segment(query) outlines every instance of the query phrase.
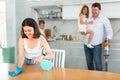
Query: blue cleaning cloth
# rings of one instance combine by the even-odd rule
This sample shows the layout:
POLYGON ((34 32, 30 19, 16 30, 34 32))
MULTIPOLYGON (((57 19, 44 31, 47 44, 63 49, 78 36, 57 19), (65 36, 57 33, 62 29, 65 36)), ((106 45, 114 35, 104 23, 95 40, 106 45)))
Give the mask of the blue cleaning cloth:
MULTIPOLYGON (((42 59, 40 63, 40 65, 43 70, 50 71, 52 69, 53 65, 54 64, 50 61, 45 59, 42 59)), ((32 63, 34 61, 36 57, 33 57, 32 59, 32 63)))
POLYGON ((48 60, 42 59, 42 62, 41 60, 40 65, 43 70, 50 71, 52 69, 53 65, 53 63, 52 62, 48 60))
POLYGON ((22 72, 23 72, 24 68, 19 68, 17 65, 16 68, 16 72, 12 71, 8 71, 8 73, 9 75, 14 77, 18 75, 22 72))
MULTIPOLYGON (((43 70, 50 71, 52 69, 53 65, 54 64, 50 61, 45 59, 42 59, 41 63, 40 61, 40 66, 41 66, 43 70)), ((43 47, 41 52, 45 57, 46 53, 45 51, 43 47)))
POLYGON ((8 71, 9 75, 13 77, 18 75, 13 71, 8 71))

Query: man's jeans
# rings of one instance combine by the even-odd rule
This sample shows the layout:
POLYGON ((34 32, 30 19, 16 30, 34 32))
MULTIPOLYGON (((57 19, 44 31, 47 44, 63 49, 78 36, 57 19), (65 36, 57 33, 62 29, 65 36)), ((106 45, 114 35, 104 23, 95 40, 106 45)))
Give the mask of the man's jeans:
POLYGON ((102 57, 101 59, 102 55, 102 44, 101 44, 94 46, 94 48, 89 48, 85 45, 84 44, 84 49, 87 63, 87 66, 89 70, 95 70, 102 71, 102 59, 101 61, 102 57))

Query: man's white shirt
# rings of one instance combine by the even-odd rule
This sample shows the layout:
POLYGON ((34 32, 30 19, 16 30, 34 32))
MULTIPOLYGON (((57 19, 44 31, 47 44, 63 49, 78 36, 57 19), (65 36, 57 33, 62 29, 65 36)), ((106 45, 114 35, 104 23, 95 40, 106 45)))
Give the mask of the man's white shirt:
MULTIPOLYGON (((107 38, 112 39, 113 33, 112 27, 109 20, 107 20, 109 19, 101 15, 100 15, 94 20, 92 17, 89 19, 93 21, 93 24, 90 24, 89 23, 88 28, 93 30, 94 31, 94 35, 92 39, 91 44, 94 45, 102 44, 103 43, 104 37, 109 37, 107 38), (105 34, 107 35, 104 35, 105 34)), ((89 34, 88 34, 84 36, 84 43, 87 44, 88 42, 88 40, 89 34)))

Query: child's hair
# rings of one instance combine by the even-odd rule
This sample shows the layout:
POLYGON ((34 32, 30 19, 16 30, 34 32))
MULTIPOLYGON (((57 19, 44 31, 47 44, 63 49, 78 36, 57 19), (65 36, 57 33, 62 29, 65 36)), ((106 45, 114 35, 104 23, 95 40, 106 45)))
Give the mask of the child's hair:
POLYGON ((80 13, 79 16, 83 13, 84 8, 87 8, 87 13, 85 14, 88 19, 89 15, 89 9, 87 5, 84 5, 82 8, 80 13))
POLYGON ((39 26, 41 23, 45 24, 45 21, 43 20, 39 20, 39 26))
POLYGON ((27 38, 27 37, 24 32, 23 27, 27 26, 32 27, 33 27, 34 31, 33 38, 39 38, 41 34, 39 30, 38 26, 35 20, 31 18, 27 18, 23 20, 25 21, 22 22, 22 27, 21 34, 22 38, 27 38))

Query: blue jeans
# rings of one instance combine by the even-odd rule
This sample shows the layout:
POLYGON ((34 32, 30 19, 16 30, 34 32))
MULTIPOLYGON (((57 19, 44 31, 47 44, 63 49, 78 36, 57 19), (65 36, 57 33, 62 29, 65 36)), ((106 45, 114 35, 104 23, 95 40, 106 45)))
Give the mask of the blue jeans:
POLYGON ((102 71, 102 44, 100 44, 95 46, 93 47, 95 48, 89 48, 85 45, 84 44, 84 49, 87 63, 87 66, 89 70, 93 70, 102 71))
POLYGON ((39 66, 41 65, 39 64, 33 64, 33 63, 32 59, 29 59, 25 58, 24 64, 28 65, 39 66))

